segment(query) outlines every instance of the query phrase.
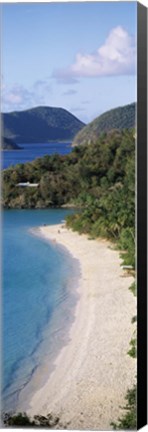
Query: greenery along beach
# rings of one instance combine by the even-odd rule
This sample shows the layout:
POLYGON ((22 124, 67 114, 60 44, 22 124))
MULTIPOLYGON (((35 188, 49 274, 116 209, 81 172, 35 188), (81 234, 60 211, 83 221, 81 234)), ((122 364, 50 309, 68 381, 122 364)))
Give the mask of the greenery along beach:
POLYGON ((131 323, 134 319, 136 306, 134 296, 129 289, 132 285, 134 292, 135 244, 134 238, 135 198, 135 138, 134 117, 135 104, 114 110, 105 115, 107 130, 98 132, 100 117, 83 129, 75 138, 72 151, 67 155, 56 154, 37 159, 30 163, 20 164, 3 171, 3 207, 8 208, 47 208, 74 207, 76 212, 66 217, 66 225, 41 228, 41 234, 50 240, 60 243, 68 249, 75 258, 79 259, 81 271, 79 291, 80 298, 76 310, 75 321, 70 332, 70 342, 61 352, 55 363, 55 369, 51 376, 47 378, 47 385, 34 394, 29 407, 25 405, 26 396, 25 389, 22 393, 19 405, 20 412, 25 409, 31 417, 36 414, 41 414, 45 416, 52 411, 54 416, 58 415, 62 421, 61 425, 67 425, 71 428, 109 428, 112 422, 118 423, 118 419, 122 417, 122 407, 126 404, 125 398, 128 391, 133 392, 134 401, 128 396, 130 416, 126 415, 117 427, 127 424, 129 429, 135 427, 136 422, 135 413, 135 392, 134 387, 136 371, 134 358, 135 354, 135 325, 131 323), (123 264, 129 268, 129 275, 120 268, 123 264), (80 133, 85 137, 85 141, 78 145, 80 133), (128 126, 130 117, 130 127, 124 128, 126 111, 128 126), (26 183, 37 187, 23 187, 18 184, 26 183), (118 118, 118 129, 113 126, 118 118), (84 318, 90 316, 87 324, 84 318), (70 230, 77 231, 80 235, 74 233, 70 230), (63 369, 62 364, 67 366, 63 369), (124 119, 122 123, 122 112, 124 119), (116 387, 117 382, 121 384, 116 387), (119 250, 121 255, 119 259, 119 250), (132 346, 130 351, 130 342, 132 346))

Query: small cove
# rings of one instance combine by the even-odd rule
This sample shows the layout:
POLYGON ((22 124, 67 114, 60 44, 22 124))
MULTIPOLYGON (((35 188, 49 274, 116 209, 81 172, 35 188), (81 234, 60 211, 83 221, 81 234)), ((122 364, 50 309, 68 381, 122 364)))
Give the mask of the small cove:
POLYGON ((49 225, 61 222, 72 210, 12 210, 3 212, 3 271, 2 284, 3 314, 2 318, 3 326, 3 353, 2 366, 3 388, 3 410, 16 409, 19 401, 23 401, 23 396, 35 390, 35 386, 44 384, 45 377, 52 370, 55 357, 64 344, 68 343, 68 331, 74 319, 74 312, 77 300, 77 289, 79 274, 79 266, 77 261, 63 248, 49 242, 37 234, 37 227, 45 223, 49 225))

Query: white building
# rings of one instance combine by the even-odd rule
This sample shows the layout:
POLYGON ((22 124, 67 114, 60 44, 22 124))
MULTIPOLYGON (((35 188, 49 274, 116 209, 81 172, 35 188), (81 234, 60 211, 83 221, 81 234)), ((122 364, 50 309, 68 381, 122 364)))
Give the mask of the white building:
POLYGON ((37 183, 23 182, 21 182, 16 185, 19 187, 38 187, 39 184, 37 183))

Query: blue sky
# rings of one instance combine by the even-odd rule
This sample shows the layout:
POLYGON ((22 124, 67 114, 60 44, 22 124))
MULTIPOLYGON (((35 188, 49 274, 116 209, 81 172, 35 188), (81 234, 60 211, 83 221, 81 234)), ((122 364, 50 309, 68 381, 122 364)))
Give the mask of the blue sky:
POLYGON ((57 106, 67 109, 83 121, 88 122, 105 111, 114 107, 121 106, 136 100, 136 60, 137 2, 118 2, 59 3, 11 3, 2 5, 2 111, 8 111, 21 110, 40 105, 57 106))

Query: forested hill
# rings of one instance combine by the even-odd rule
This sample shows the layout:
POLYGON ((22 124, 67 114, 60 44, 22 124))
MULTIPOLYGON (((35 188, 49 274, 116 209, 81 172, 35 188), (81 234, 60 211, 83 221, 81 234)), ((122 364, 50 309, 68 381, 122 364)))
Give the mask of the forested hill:
POLYGON ((21 148, 12 140, 8 138, 2 136, 1 139, 1 146, 0 146, 2 150, 17 150, 21 148))
POLYGON ((104 113, 98 117, 86 126, 76 135, 73 142, 73 146, 81 144, 89 143, 95 141, 102 132, 107 132, 111 130, 116 129, 122 130, 127 128, 128 129, 135 127, 136 105, 137 104, 133 103, 131 104, 113 109, 104 113))
POLYGON ((69 218, 68 223, 75 229, 81 232, 88 233, 92 236, 101 236, 119 240, 122 249, 128 249, 129 256, 126 263, 134 265, 134 246, 135 204, 135 129, 131 130, 113 131, 102 134, 93 144, 82 146, 77 146, 67 155, 63 156, 56 154, 37 159, 32 162, 17 165, 9 168, 3 171, 2 194, 2 205, 6 208, 45 208, 65 206, 70 204, 81 208, 81 212, 75 214, 69 218), (37 183, 37 187, 22 187, 18 185, 21 182, 37 183))
POLYGON ((7 138, 13 139, 17 144, 26 143, 46 143, 52 141, 71 141, 78 132, 86 125, 68 111, 62 108, 46 107, 37 107, 23 111, 20 111, 2 114, 2 118, 4 134, 7 138))

